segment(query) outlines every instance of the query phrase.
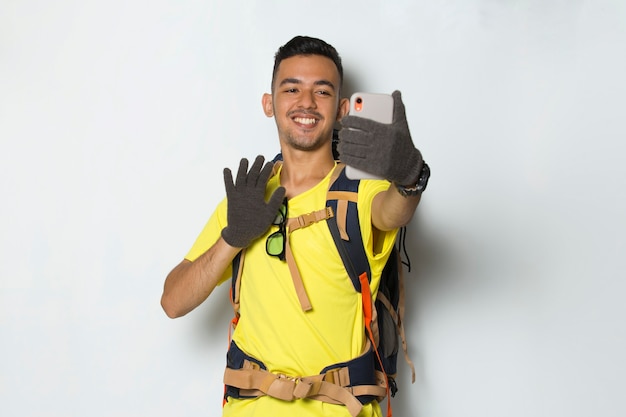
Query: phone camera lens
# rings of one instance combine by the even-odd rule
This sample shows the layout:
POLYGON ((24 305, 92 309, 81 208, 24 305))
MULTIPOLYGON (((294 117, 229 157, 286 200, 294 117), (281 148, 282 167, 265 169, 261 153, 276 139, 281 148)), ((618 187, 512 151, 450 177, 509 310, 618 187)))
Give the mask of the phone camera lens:
POLYGON ((361 104, 363 100, 361 99, 363 98, 359 97, 356 99, 356 103, 361 104))

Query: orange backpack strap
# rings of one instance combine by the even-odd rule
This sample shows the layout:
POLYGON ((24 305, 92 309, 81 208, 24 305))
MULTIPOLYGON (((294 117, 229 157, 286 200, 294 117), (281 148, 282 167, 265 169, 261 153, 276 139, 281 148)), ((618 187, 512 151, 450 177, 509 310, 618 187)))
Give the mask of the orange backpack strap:
POLYGON ((376 311, 372 299, 368 276, 364 273, 359 276, 361 287, 361 291, 363 306, 365 326, 369 338, 371 342, 375 347, 373 350, 380 366, 383 371, 385 382, 387 401, 387 417, 391 417, 392 415, 390 391, 390 386, 387 375, 384 371, 383 363, 377 348, 376 347, 378 343, 378 335, 375 335, 372 329, 372 322, 376 323, 375 317, 376 311))

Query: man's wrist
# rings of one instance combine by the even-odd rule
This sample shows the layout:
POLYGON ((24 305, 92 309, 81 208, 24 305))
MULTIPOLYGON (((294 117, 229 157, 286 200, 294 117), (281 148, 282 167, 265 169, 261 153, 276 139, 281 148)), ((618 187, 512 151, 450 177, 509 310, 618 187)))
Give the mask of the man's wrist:
POLYGON ((227 226, 222 229, 221 236, 222 238, 229 246, 242 249, 249 245, 245 242, 248 240, 244 238, 237 233, 234 232, 227 226))
POLYGON ((430 169, 428 165, 424 162, 418 178, 413 184, 405 185, 395 184, 396 187, 399 193, 404 197, 414 196, 421 195, 424 190, 426 189, 430 175, 430 169))

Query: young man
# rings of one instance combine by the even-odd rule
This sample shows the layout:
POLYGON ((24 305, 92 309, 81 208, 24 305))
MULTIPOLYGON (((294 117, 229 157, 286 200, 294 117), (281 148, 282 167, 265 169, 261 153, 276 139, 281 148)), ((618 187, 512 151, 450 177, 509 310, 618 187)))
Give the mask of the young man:
POLYGON ((276 53, 271 93, 262 97, 263 112, 276 121, 283 164, 274 168, 258 156, 249 170, 247 159, 242 159, 234 182, 230 169, 223 170, 227 196, 219 205, 184 260, 171 271, 165 282, 161 304, 169 317, 181 317, 203 302, 217 285, 231 278, 233 259, 240 259, 239 319, 233 335, 225 381, 228 386, 223 416, 292 416, 381 416, 377 402, 342 383, 325 378, 323 383, 311 383, 313 377, 329 366, 348 362, 364 355, 369 345, 365 332, 362 302, 347 274, 324 217, 299 228, 288 221, 312 213, 324 213, 329 183, 337 165, 332 152, 332 135, 335 122, 342 120, 339 149, 342 162, 379 175, 388 180, 361 180, 358 191, 358 210, 361 232, 371 269, 371 286, 374 296, 384 266, 396 237, 397 229, 410 221, 425 186, 428 170, 410 137, 400 93, 394 92, 394 120, 390 126, 347 115, 349 100, 340 97, 343 75, 341 60, 335 49, 322 40, 296 36, 276 53), (238 379, 243 367, 248 369, 243 380, 238 379), (237 256, 245 251, 245 262, 237 256))

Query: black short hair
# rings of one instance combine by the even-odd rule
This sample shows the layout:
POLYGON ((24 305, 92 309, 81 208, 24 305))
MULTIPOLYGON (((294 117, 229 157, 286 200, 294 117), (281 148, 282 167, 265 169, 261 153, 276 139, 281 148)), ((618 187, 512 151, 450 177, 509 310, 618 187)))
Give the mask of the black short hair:
POLYGON ((341 59, 335 48, 331 45, 320 39, 306 36, 296 36, 279 48, 275 55, 275 59, 272 77, 272 90, 273 88, 277 71, 282 60, 295 56, 304 55, 318 55, 326 57, 332 60, 336 66, 340 77, 340 89, 343 82, 343 69, 341 59))

